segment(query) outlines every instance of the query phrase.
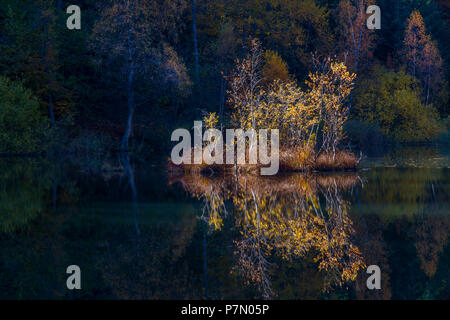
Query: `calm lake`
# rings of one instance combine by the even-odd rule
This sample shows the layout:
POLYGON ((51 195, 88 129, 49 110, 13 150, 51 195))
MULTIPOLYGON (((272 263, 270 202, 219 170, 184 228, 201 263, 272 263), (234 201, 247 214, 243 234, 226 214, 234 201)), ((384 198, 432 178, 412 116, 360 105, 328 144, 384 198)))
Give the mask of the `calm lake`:
POLYGON ((133 166, 131 170, 120 171, 118 158, 107 161, 92 159, 54 161, 43 158, 0 158, 0 299, 7 299, 370 299, 450 299, 450 149, 436 146, 429 147, 406 147, 365 157, 357 172, 332 173, 284 174, 276 177, 242 176, 211 176, 168 174, 159 161, 133 166), (366 285, 368 265, 378 265, 381 270, 381 289, 369 290, 366 285), (68 265, 78 265, 81 270, 81 290, 67 290, 68 265))

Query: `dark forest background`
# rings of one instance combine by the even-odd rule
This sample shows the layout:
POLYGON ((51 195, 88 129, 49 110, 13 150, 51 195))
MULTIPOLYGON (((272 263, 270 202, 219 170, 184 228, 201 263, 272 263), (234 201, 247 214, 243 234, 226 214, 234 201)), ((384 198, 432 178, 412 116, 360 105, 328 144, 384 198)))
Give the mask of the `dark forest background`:
POLYGON ((443 0, 376 0, 144 0, 103 0, 99 1, 77 0, 0 0, 0 153, 17 154, 44 152, 55 149, 75 153, 104 152, 126 149, 141 155, 168 154, 171 130, 180 127, 191 128, 193 119, 201 119, 205 112, 215 112, 223 116, 230 107, 227 103, 228 80, 238 60, 246 56, 250 39, 259 38, 264 49, 264 64, 262 72, 265 81, 294 79, 302 86, 312 68, 312 56, 330 57, 344 62, 357 75, 354 89, 349 99, 350 118, 345 127, 348 144, 354 146, 370 146, 374 144, 440 141, 448 143, 449 113, 448 105, 450 66, 450 2, 443 0), (381 30, 367 30, 365 10, 371 3, 381 7, 381 30), (73 3, 81 8, 81 30, 68 30, 66 8, 73 3), (130 94, 133 106, 130 111, 130 94))

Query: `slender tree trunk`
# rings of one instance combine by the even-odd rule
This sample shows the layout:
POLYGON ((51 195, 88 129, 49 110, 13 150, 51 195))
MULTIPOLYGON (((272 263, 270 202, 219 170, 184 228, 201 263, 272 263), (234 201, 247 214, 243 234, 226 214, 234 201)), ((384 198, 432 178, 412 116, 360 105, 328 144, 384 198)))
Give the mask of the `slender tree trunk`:
POLYGON ((427 90, 426 88, 426 101, 425 105, 428 105, 429 98, 430 86, 430 68, 428 68, 428 72, 426 86, 427 90))
POLYGON ((206 227, 203 222, 203 271, 204 281, 205 295, 205 299, 208 299, 208 283, 207 264, 207 250, 206 231, 206 227))
POLYGON ((219 114, 219 118, 221 129, 222 131, 223 123, 223 117, 225 98, 225 82, 223 72, 222 70, 221 74, 221 78, 220 95, 219 114))
POLYGON ((192 12, 193 32, 194 53, 195 63, 195 69, 196 83, 198 86, 199 78, 199 60, 198 47, 197 32, 196 15, 197 9, 195 0, 192 0, 192 12))
POLYGON ((129 139, 131 135, 132 131, 132 125, 134 110, 134 89, 133 85, 134 73, 134 66, 133 51, 131 47, 130 35, 128 35, 129 68, 128 71, 128 112, 129 110, 128 116, 125 134, 122 139, 121 148, 121 152, 128 152, 129 147, 128 146, 129 139))

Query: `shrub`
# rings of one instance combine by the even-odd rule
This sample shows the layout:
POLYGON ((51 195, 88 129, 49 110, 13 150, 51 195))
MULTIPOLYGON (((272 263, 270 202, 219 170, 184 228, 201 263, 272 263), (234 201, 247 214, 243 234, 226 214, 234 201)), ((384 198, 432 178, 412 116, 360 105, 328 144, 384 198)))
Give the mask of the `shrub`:
POLYGON ((398 142, 418 142, 431 140, 437 137, 440 131, 437 112, 433 106, 429 105, 425 106, 421 101, 421 89, 419 81, 413 77, 402 72, 393 72, 380 67, 376 67, 372 78, 363 80, 355 91, 355 103, 353 109, 353 114, 356 119, 362 120, 371 125, 379 126, 383 134, 388 136, 398 142))
POLYGON ((356 169, 359 162, 359 158, 358 160, 353 153, 346 151, 339 151, 335 154, 329 153, 323 153, 318 156, 315 163, 315 169, 323 171, 344 170, 356 169))
POLYGON ((38 100, 32 94, 30 90, 26 89, 19 83, 11 81, 4 77, 0 77, 0 153, 16 154, 25 153, 32 153, 38 151, 40 146, 42 130, 48 123, 46 119, 41 115, 38 100))

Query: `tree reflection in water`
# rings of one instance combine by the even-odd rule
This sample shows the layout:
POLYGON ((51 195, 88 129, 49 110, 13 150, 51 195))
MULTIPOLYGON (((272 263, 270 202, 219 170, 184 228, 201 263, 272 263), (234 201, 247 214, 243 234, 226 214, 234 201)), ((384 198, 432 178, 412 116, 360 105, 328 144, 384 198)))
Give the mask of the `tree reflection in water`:
POLYGON ((346 189, 350 189, 361 180, 356 174, 331 175, 289 175, 273 178, 246 175, 215 177, 210 178, 200 175, 191 174, 177 179, 191 195, 203 201, 203 219, 207 222, 212 232, 221 230, 227 215, 231 214, 233 223, 241 236, 234 240, 236 263, 235 268, 244 279, 245 284, 257 286, 265 299, 276 295, 271 288, 271 274, 276 268, 275 257, 287 260, 304 257, 311 253, 319 271, 324 271, 325 277, 324 290, 355 280, 359 271, 366 266, 360 251, 353 241, 354 231, 353 225, 348 213, 349 203, 342 198, 342 194, 346 189))

